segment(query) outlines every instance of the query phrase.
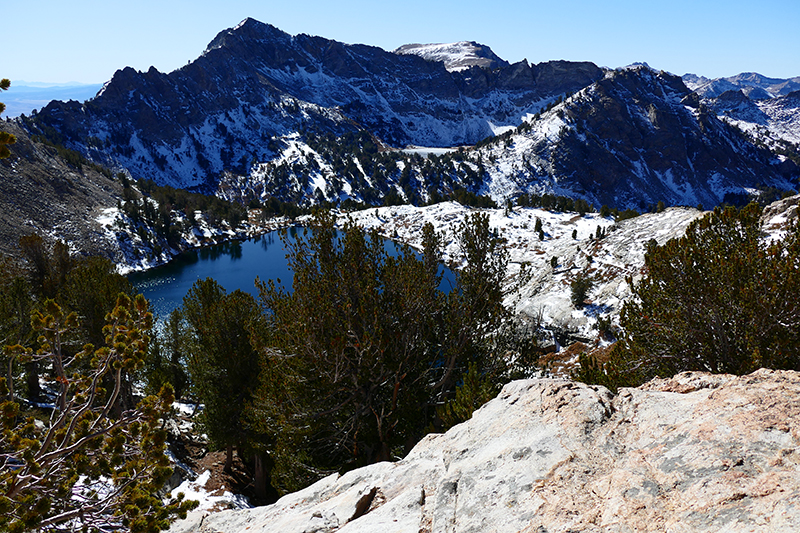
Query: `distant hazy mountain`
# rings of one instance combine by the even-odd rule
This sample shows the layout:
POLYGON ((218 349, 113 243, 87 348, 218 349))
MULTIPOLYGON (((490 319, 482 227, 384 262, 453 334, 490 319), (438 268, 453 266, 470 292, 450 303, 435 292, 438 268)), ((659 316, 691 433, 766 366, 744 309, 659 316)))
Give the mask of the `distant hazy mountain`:
POLYGON ((13 118, 23 114, 30 115, 32 111, 43 108, 51 101, 56 100, 63 101, 76 100, 82 102, 95 96, 102 87, 102 84, 88 84, 70 83, 57 85, 34 82, 12 81, 11 87, 0 95, 1 100, 7 107, 1 116, 5 118, 13 118))
POLYGON ((704 98, 715 98, 730 90, 741 90, 744 94, 753 99, 764 99, 784 96, 794 91, 800 90, 800 77, 786 79, 770 78, 757 73, 748 72, 725 78, 710 79, 692 74, 682 76, 685 84, 704 98))

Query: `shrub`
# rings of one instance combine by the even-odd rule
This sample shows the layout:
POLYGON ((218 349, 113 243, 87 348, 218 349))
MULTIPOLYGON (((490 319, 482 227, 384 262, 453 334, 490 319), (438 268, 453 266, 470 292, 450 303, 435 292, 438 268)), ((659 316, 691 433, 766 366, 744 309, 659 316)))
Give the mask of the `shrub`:
POLYGON ((585 273, 580 273, 571 283, 571 301, 574 307, 579 309, 583 307, 588 291, 592 288, 593 284, 592 278, 585 273))

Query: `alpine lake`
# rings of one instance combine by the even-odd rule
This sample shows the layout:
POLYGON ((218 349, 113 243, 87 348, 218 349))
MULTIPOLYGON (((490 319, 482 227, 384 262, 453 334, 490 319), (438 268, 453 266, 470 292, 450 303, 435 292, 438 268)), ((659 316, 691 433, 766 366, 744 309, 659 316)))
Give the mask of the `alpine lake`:
MULTIPOLYGON (((157 318, 166 319, 171 312, 182 305, 183 298, 196 281, 213 277, 228 293, 239 290, 259 297, 255 282, 257 276, 261 281, 273 280, 287 290, 291 290, 293 274, 288 265, 287 250, 281 238, 281 232, 286 231, 286 239, 293 240, 303 236, 304 228, 291 227, 285 230, 275 230, 253 239, 241 241, 231 241, 221 244, 182 252, 167 264, 144 271, 131 273, 127 276, 135 288, 149 300, 152 312, 157 318)), ((455 273, 442 264, 439 269, 442 279, 439 289, 448 293, 455 285, 455 273)), ((384 238, 384 247, 391 256, 399 256, 401 247, 390 240, 384 238)))

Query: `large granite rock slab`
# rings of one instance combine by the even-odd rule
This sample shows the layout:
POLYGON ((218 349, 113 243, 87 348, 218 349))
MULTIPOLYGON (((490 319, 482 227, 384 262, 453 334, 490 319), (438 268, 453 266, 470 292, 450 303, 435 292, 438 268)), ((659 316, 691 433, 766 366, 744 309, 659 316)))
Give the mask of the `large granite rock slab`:
POLYGON ((615 397, 606 389, 563 380, 543 379, 510 382, 497 398, 477 410, 471 419, 443 434, 426 436, 401 462, 376 464, 338 476, 331 476, 270 506, 198 516, 173 524, 172 532, 400 532, 501 532, 776 531, 800 531, 800 372, 760 370, 745 377, 691 373, 655 380, 637 389, 623 389, 615 397))

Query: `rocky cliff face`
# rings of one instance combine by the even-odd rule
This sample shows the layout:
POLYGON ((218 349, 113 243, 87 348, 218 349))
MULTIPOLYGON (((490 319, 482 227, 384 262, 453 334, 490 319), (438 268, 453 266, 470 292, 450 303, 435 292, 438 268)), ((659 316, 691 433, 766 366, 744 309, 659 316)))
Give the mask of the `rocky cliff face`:
POLYGON ((371 532, 439 532, 462 531, 528 532, 737 531, 757 532, 796 531, 800 526, 800 430, 795 422, 800 416, 800 376, 797 372, 761 370, 744 377, 685 372, 670 379, 657 379, 637 389, 622 389, 616 397, 603 388, 566 381, 546 379, 515 382, 506 386, 498 397, 474 413, 472 419, 441 435, 429 435, 398 463, 380 463, 339 476, 334 475, 265 507, 191 517, 173 525, 171 532, 371 532))

